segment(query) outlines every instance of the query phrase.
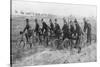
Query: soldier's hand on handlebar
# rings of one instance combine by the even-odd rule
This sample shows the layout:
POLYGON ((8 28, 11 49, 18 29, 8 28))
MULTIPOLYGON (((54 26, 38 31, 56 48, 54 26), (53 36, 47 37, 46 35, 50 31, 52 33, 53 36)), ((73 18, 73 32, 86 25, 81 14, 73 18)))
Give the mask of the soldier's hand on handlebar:
POLYGON ((21 32, 20 30, 20 34, 23 34, 22 30, 21 32))

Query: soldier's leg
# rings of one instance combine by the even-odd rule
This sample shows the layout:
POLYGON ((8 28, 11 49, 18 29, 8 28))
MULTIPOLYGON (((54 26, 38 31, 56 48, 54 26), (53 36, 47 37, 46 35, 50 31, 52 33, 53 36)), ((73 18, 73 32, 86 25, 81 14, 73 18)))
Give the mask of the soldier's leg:
POLYGON ((38 36, 38 32, 36 32, 36 36, 38 36))
POLYGON ((59 39, 59 32, 57 35, 57 39, 59 39))
POLYGON ((91 45, 91 34, 89 34, 88 37, 88 41, 91 45))
POLYGON ((55 31, 55 38, 57 38, 57 33, 55 31))
POLYGON ((25 33, 26 40, 28 43, 28 33, 25 33))
POLYGON ((78 46, 78 43, 79 37, 78 35, 76 39, 75 48, 79 47, 78 46))
POLYGON ((53 31, 51 29, 50 32, 50 36, 52 36, 53 31))
POLYGON ((80 36, 78 36, 77 41, 76 48, 78 49, 78 53, 82 52, 81 51, 80 40, 80 36))
POLYGON ((58 40, 60 38, 60 34, 58 32, 58 40))
POLYGON ((43 31, 43 38, 45 41, 45 31, 43 31))
POLYGON ((64 40, 66 35, 65 34, 64 32, 63 34, 63 40, 64 40))
POLYGON ((28 32, 27 35, 28 42, 31 42, 30 39, 32 35, 33 34, 28 32))
POLYGON ((30 48, 32 48, 32 43, 31 39, 32 33, 28 33, 28 41, 30 45, 30 48))
POLYGON ((78 43, 80 45, 81 34, 80 36, 79 34, 78 43))
POLYGON ((87 35, 87 43, 89 43, 90 37, 88 36, 90 36, 88 32, 87 35))

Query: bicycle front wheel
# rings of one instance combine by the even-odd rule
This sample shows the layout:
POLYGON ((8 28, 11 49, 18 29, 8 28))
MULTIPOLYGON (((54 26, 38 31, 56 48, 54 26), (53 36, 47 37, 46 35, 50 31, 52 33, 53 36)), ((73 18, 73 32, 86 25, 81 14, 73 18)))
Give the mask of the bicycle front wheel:
POLYGON ((19 38, 18 37, 16 44, 18 48, 24 48, 25 46, 25 40, 23 40, 19 38))

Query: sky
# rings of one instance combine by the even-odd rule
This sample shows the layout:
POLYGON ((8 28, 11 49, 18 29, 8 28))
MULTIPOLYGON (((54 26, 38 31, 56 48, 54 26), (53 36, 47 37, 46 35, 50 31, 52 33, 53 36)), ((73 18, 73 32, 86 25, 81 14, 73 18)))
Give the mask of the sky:
POLYGON ((12 13, 13 15, 15 10, 29 12, 44 13, 57 15, 64 16, 72 15, 79 16, 83 16, 87 17, 92 16, 96 17, 96 11, 97 13, 96 8, 96 6, 91 5, 93 6, 87 5, 78 5, 68 4, 54 3, 46 3, 42 2, 44 3, 40 2, 31 1, 25 0, 27 1, 20 0, 22 1, 16 0, 12 0, 12 13))

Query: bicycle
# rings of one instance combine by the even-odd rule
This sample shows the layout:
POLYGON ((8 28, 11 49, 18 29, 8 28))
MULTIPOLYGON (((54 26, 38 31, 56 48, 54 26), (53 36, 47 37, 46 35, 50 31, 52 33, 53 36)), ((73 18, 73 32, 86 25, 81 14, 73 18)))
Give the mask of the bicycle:
POLYGON ((17 41, 16 44, 18 48, 23 47, 24 49, 26 42, 26 40, 24 35, 21 31, 20 33, 20 37, 16 39, 18 40, 17 41))
POLYGON ((30 37, 28 42, 27 43, 25 35, 21 30, 20 35, 21 36, 17 39, 17 43, 15 44, 19 47, 17 48, 26 48, 24 47, 29 46, 30 44, 30 48, 32 48, 32 46, 34 43, 34 35, 32 31, 32 36, 30 37), (27 45, 26 46, 26 44, 27 44, 27 45), (29 45, 28 45, 28 44, 29 44, 29 45))

